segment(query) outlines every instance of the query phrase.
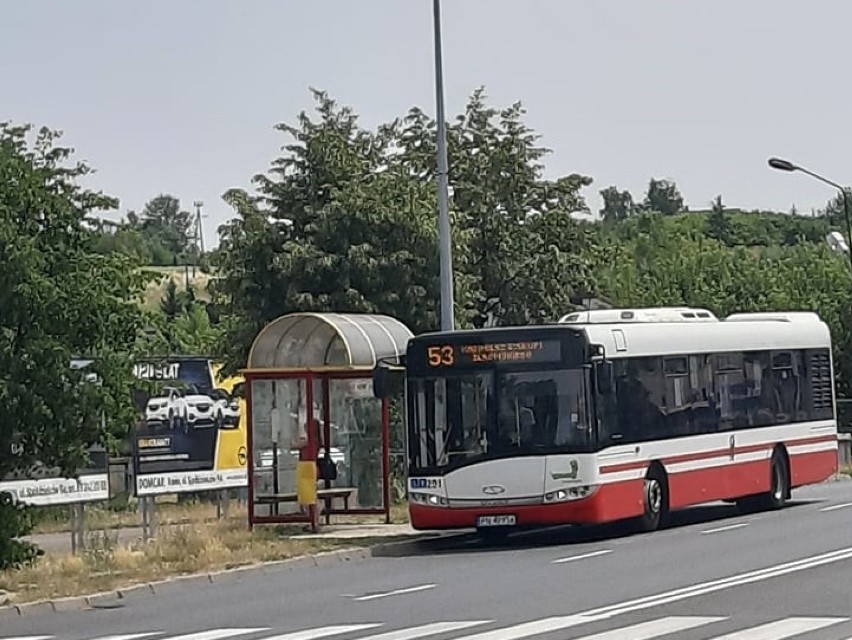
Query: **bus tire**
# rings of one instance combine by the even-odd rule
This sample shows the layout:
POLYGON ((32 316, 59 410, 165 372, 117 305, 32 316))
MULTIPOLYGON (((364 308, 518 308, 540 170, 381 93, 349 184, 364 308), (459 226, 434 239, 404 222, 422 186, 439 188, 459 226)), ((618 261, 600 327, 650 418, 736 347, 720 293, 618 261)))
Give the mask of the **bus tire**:
POLYGON ((790 494, 789 468, 786 461, 786 457, 781 450, 776 448, 772 455, 770 469, 770 488, 767 493, 748 496, 739 499, 735 502, 742 513, 753 513, 759 511, 776 510, 784 507, 790 494))
POLYGON ((649 532, 659 529, 665 522, 668 510, 668 489, 664 471, 653 465, 644 479, 643 498, 644 511, 638 522, 642 531, 649 532))
POLYGON ((783 508, 786 504, 790 491, 790 476, 785 457, 778 448, 773 453, 771 467, 771 472, 770 491, 763 496, 762 502, 764 507, 769 510, 775 510, 783 508))

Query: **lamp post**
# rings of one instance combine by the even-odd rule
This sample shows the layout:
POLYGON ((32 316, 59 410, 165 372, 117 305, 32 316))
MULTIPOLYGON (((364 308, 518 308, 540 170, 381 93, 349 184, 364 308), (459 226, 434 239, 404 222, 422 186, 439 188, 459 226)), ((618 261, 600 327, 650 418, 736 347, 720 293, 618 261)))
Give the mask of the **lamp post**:
POLYGON ((437 133, 437 164, 438 186, 439 230, 440 294, 441 329, 445 331, 454 330, 454 306, 451 235, 448 207, 448 167, 446 143, 446 128, 444 108, 441 34, 441 17, 440 0, 433 0, 436 99, 437 133))
MULTIPOLYGON (((798 171, 806 174, 839 190, 842 196, 844 212, 845 223, 847 230, 847 245, 852 243, 852 222, 850 222, 850 211, 849 196, 846 189, 837 183, 830 180, 805 168, 794 164, 787 160, 774 157, 768 160, 768 164, 773 169, 790 172, 798 171)), ((850 263, 850 267, 852 270, 852 251, 847 251, 850 263)))

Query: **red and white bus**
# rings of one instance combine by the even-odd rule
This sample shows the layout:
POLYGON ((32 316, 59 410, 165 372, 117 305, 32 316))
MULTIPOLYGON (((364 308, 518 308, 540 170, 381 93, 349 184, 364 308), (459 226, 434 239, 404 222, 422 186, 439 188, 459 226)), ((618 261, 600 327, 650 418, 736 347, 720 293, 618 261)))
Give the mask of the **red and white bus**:
POLYGON ((719 319, 705 309, 665 307, 649 309, 583 311, 569 314, 555 324, 423 334, 410 340, 405 360, 409 511, 412 526, 422 530, 477 528, 484 536, 526 526, 601 523, 635 518, 644 530, 656 530, 672 510, 719 500, 731 501, 748 508, 782 508, 794 488, 823 481, 837 472, 837 436, 831 339, 827 325, 814 313, 742 313, 719 319))

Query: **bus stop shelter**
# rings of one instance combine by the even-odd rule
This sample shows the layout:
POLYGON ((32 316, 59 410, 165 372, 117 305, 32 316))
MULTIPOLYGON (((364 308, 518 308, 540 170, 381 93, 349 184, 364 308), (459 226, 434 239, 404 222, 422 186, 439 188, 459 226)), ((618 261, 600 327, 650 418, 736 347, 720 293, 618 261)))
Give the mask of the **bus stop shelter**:
POLYGON ((279 317, 263 328, 254 340, 245 370, 247 418, 248 422, 249 524, 306 522, 316 532, 322 515, 328 524, 332 515, 385 515, 385 523, 390 521, 390 466, 389 399, 374 397, 372 373, 378 362, 399 365, 412 332, 398 320, 377 314, 295 313, 279 317))

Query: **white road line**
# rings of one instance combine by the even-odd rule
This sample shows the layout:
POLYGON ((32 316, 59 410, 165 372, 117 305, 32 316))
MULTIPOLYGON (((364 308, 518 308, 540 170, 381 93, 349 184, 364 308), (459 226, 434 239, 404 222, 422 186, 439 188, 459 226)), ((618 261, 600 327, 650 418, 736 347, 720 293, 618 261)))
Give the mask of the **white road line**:
MULTIPOLYGON (((101 636, 103 637, 94 638, 91 640, 138 640, 142 638, 158 635, 161 635, 161 632, 150 632, 146 633, 142 633, 119 635, 101 636)), ((267 630, 266 628, 261 630, 267 630)))
POLYGON ((395 590, 383 593, 373 594, 354 598, 355 601, 368 601, 388 597, 407 594, 431 589, 435 588, 437 584, 427 584, 395 590))
POLYGON ((688 617, 672 616, 649 621, 626 627, 622 627, 583 637, 576 640, 648 640, 680 631, 684 631, 727 619, 722 617, 688 617))
POLYGON ((580 616, 564 616, 537 620, 477 634, 454 638, 454 640, 516 640, 550 632, 558 631, 595 621, 597 619, 580 616))
POLYGON ((552 561, 555 564, 565 563, 588 558, 596 557, 612 553, 611 548, 606 550, 600 550, 584 554, 562 558, 552 561))
POLYGON ((1 640, 48 640, 55 637, 50 635, 43 635, 41 636, 21 636, 5 638, 5 637, 1 640))
POLYGON ((733 530, 741 528, 748 526, 749 523, 737 523, 716 528, 705 530, 700 533, 705 534, 709 534, 727 531, 733 530))
POLYGON ((381 626, 381 623, 368 623, 366 624, 338 625, 303 630, 264 638, 262 640, 313 640, 326 637, 345 634, 376 627, 381 626))
POLYGON ((420 626, 397 630, 367 637, 361 638, 358 640, 412 640, 438 634, 447 633, 489 623, 490 619, 481 621, 441 622, 428 624, 420 626))
POLYGON ((568 617, 601 617, 606 618, 629 612, 642 610, 690 598, 769 579, 824 565, 852 559, 852 547, 834 551, 728 577, 673 590, 580 613, 568 617))
POLYGON ((161 639, 164 640, 221 640, 225 638, 231 638, 237 636, 264 631, 268 631, 270 627, 263 627, 261 628, 219 628, 206 631, 181 635, 161 639))
POLYGON ((849 618, 820 618, 792 617, 717 637, 710 640, 780 640, 820 629, 846 621, 849 618))
POLYGON ((546 618, 505 628, 457 638, 454 640, 515 640, 531 636, 565 629, 583 624, 609 619, 621 614, 643 610, 739 586, 753 583, 789 574, 824 565, 852 559, 852 547, 842 549, 728 577, 611 605, 571 615, 546 618))
POLYGON ((843 503, 830 506, 819 509, 819 511, 824 512, 828 512, 852 506, 852 501, 847 503, 843 503))

